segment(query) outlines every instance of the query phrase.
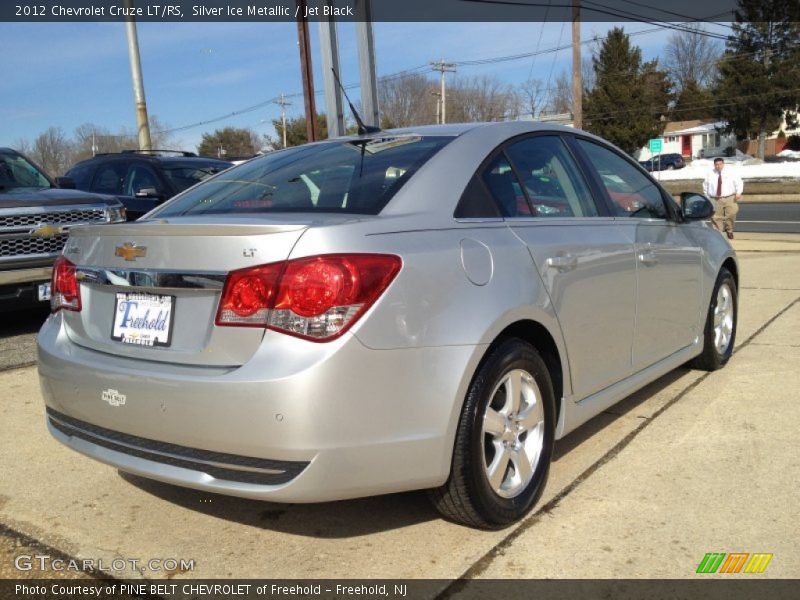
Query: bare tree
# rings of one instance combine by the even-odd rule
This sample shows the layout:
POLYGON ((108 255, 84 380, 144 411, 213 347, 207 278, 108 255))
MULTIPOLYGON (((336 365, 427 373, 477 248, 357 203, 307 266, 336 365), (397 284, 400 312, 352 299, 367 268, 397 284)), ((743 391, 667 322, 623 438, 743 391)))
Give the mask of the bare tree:
POLYGON ((517 96, 512 87, 499 81, 496 77, 483 75, 471 78, 454 78, 447 92, 447 108, 448 122, 471 122, 492 121, 515 118, 519 110, 519 104, 517 96))
POLYGON ((717 71, 717 62, 721 54, 721 46, 704 34, 705 30, 702 24, 696 23, 686 26, 693 31, 677 32, 671 35, 665 50, 665 59, 664 64, 672 80, 675 84, 679 93, 692 82, 701 88, 707 89, 713 82, 717 71))
POLYGON ((61 175, 71 166, 74 153, 72 144, 60 127, 51 126, 34 140, 30 151, 31 157, 40 166, 52 177, 61 175))
POLYGON ((437 99, 430 94, 434 87, 434 81, 423 74, 408 74, 397 77, 381 78, 378 83, 378 93, 382 116, 382 126, 386 128, 429 124, 435 122, 436 106, 437 99))
POLYGON ((557 78, 549 91, 548 111, 556 114, 571 113, 573 105, 572 83, 571 78, 567 71, 563 71, 557 78))
POLYGON ((546 85, 541 79, 529 79, 519 85, 517 90, 519 98, 520 112, 525 115, 529 115, 534 118, 545 108, 548 94, 547 93, 546 85))

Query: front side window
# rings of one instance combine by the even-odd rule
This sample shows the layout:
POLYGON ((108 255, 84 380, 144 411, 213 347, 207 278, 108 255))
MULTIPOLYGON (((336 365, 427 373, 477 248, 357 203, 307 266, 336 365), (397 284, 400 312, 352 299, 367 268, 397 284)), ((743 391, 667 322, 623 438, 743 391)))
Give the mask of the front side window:
POLYGON ((21 155, 9 153, 0 153, 0 193, 7 190, 22 188, 29 188, 38 189, 51 187, 51 183, 43 173, 21 155))
POLYGON ((93 182, 92 191, 99 193, 118 195, 123 195, 123 184, 128 166, 128 162, 118 161, 112 161, 100 165, 97 169, 93 182))
POLYGON ((522 181, 536 217, 592 217, 598 215, 596 207, 583 179, 564 144, 558 136, 536 136, 519 141, 509 146, 506 152, 514 165, 522 181))
POLYGON ((659 188, 634 166, 611 150, 592 142, 579 138, 577 141, 598 173, 602 182, 612 202, 612 206, 616 216, 626 216, 640 218, 649 218, 666 219, 668 215, 664 201, 659 188))
POLYGON ((226 171, 168 202, 151 216, 159 218, 184 215, 289 212, 335 212, 365 214, 378 214, 390 199, 417 170, 453 138, 447 137, 427 137, 411 135, 389 135, 382 137, 301 146, 267 155, 226 171))
POLYGON ((134 163, 129 170, 123 183, 124 195, 133 196, 142 193, 142 190, 156 190, 157 194, 161 192, 157 174, 147 165, 134 163))

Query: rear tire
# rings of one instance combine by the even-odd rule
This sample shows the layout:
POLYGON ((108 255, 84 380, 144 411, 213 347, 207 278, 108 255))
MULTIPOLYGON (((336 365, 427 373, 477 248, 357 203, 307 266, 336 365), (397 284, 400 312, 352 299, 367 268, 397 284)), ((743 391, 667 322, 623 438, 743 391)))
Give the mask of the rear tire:
POLYGON ((737 287, 734 276, 724 267, 718 275, 712 294, 704 330, 704 344, 702 353, 689 364, 692 368, 709 371, 717 370, 725 366, 733 352, 735 341, 737 323, 738 303, 737 287))
POLYGON ((533 346, 517 338, 510 338, 500 343, 486 358, 472 381, 463 406, 456 435, 450 477, 443 486, 430 492, 431 501, 446 518, 459 523, 485 529, 499 529, 519 520, 531 510, 543 492, 549 472, 554 440, 555 420, 555 401, 551 377, 544 361, 533 346))

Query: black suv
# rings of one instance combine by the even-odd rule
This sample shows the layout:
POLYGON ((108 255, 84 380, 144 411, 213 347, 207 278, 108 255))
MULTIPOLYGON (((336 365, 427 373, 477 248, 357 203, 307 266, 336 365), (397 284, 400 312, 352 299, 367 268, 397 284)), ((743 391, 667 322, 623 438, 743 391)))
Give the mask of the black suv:
POLYGON ((125 210, 116 198, 69 189, 61 189, 36 165, 21 154, 9 148, 0 148, 0 312, 21 308, 42 305, 50 299, 51 291, 50 279, 54 260, 61 254, 67 240, 70 228, 87 224, 125 222, 125 210))
POLYGON ((128 151, 111 154, 101 154, 76 164, 60 179, 63 187, 71 185, 78 189, 117 196, 126 208, 129 220, 135 220, 178 193, 215 174, 230 167, 232 163, 214 158, 202 157, 190 152, 162 150, 128 151))

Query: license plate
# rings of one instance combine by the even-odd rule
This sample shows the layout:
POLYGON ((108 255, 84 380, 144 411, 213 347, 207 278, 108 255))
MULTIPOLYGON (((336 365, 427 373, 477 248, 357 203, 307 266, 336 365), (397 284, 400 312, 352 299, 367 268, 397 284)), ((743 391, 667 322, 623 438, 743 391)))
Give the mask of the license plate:
POLYGON ((117 293, 115 303, 114 318, 111 338, 122 343, 143 346, 169 346, 171 342, 174 302, 174 296, 137 293, 117 293))
POLYGON ((44 283, 38 285, 37 292, 39 302, 40 301, 46 301, 51 299, 51 283, 44 283))

